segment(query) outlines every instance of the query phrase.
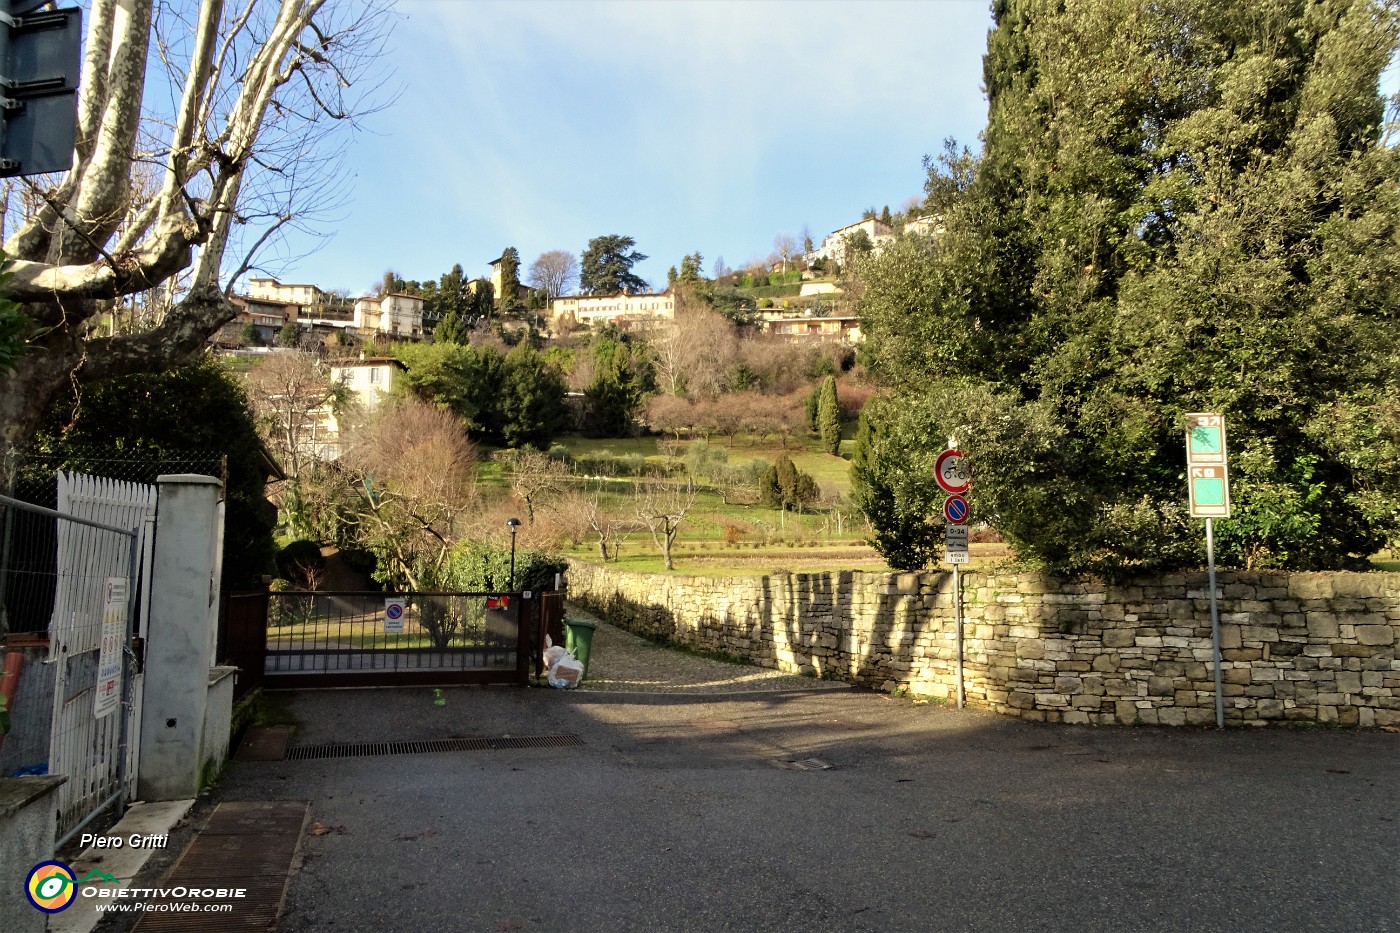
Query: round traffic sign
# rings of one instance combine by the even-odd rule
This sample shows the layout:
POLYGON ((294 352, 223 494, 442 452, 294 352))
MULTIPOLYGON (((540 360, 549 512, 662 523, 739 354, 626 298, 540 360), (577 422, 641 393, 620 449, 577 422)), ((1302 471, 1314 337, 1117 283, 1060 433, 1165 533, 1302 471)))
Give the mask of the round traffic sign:
POLYGON ((386 608, 386 617, 390 620, 397 620, 403 616, 404 606, 400 603, 390 603, 386 608))
POLYGON ((960 495, 955 494, 950 496, 944 501, 943 510, 946 519, 950 524, 961 525, 967 521, 970 513, 970 507, 967 499, 960 495))
POLYGON ((959 494, 967 491, 970 484, 970 470, 960 450, 944 450, 937 458, 935 465, 935 478, 941 488, 952 494, 959 494))

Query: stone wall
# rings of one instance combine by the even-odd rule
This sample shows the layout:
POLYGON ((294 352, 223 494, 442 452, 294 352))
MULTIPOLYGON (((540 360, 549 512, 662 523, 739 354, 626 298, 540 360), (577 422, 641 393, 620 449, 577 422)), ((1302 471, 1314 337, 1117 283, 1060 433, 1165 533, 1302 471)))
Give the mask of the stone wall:
MULTIPOLYGON (((1206 725, 1215 721, 1209 596, 1205 573, 1176 574, 1119 585, 1061 582, 1042 574, 964 573, 964 687, 968 704, 1041 722, 1206 725)), ((724 652, 762 665, 943 699, 956 697, 956 634, 951 573, 885 574, 848 571, 751 577, 702 577, 627 573, 572 560, 568 576, 569 599, 636 633, 701 650, 724 652)), ((1255 725, 1284 720, 1368 727, 1400 724, 1400 574, 1320 573, 1307 574, 1219 573, 1225 715, 1229 722, 1255 725)))

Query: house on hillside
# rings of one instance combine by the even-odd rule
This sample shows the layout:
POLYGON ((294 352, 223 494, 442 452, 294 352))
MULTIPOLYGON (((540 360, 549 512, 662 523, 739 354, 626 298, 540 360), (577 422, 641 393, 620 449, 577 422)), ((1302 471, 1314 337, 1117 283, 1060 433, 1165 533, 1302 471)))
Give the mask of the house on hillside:
POLYGON ((906 221, 903 227, 903 233, 928 236, 936 236, 942 229, 942 218, 934 215, 912 218, 906 221))
POLYGON ((271 277, 253 277, 248 280, 247 295, 250 299, 309 307, 325 303, 328 296, 318 287, 311 284, 284 284, 271 277))
MULTIPOLYGON (((501 297, 503 288, 502 261, 503 257, 496 259, 489 263, 490 273, 489 280, 492 286, 493 294, 498 301, 501 297)), ((516 293, 516 298, 523 302, 527 300, 533 290, 527 286, 517 282, 516 293)), ((517 276, 524 274, 524 269, 517 269, 517 276)))
POLYGON ((819 259, 845 264, 848 238, 857 237, 863 233, 869 240, 873 248, 877 252, 894 239, 894 232, 890 225, 876 218, 869 218, 834 231, 825 237, 822 246, 804 256, 808 266, 819 259))
POLYGON ((354 305, 353 322, 356 332, 363 337, 384 337, 390 339, 404 339, 419 340, 424 338, 423 321, 423 298, 401 293, 392 293, 379 298, 367 297, 357 299, 354 305))
POLYGON ((331 380, 349 391, 349 403, 338 416, 329 404, 313 411, 313 425, 306 442, 312 446, 306 453, 323 460, 335 460, 342 454, 342 422, 348 410, 358 417, 374 412, 393 389, 399 377, 407 369, 401 361, 388 357, 368 357, 361 353, 360 358, 340 360, 330 363, 328 369, 331 380))
POLYGON ((762 312, 759 317, 759 331, 793 341, 837 342, 848 345, 858 344, 863 340, 859 317, 855 315, 832 315, 824 317, 777 312, 762 312))
POLYGON ((661 293, 630 294, 626 291, 613 295, 580 295, 558 297, 551 304, 551 329, 557 333, 575 326, 593 326, 599 324, 612 324, 622 329, 643 328, 661 321, 673 320, 675 316, 675 295, 669 290, 661 293))
POLYGON ((239 309, 236 317, 222 326, 212 339, 217 347, 238 347, 244 344, 245 330, 249 325, 253 328, 255 343, 266 346, 275 344, 280 329, 287 323, 297 323, 299 316, 300 308, 297 304, 242 296, 232 296, 230 300, 239 309))

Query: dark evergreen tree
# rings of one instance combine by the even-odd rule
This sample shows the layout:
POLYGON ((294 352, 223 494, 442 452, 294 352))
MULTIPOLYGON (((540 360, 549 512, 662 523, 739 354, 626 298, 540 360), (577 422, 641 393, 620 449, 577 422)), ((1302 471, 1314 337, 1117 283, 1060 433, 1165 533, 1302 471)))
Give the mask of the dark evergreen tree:
POLYGON ((502 320, 518 317, 522 310, 519 294, 520 287, 519 274, 519 253, 514 247, 509 247, 503 253, 500 259, 501 285, 500 294, 496 296, 496 312, 502 320))
POLYGON ((567 425, 567 411, 564 404, 567 387, 563 376, 555 366, 543 359, 527 340, 521 340, 505 357, 504 380, 500 390, 499 403, 501 415, 501 439, 507 446, 516 447, 528 444, 544 450, 567 425))
POLYGON ((817 412, 817 431, 820 437, 822 449, 826 452, 835 455, 839 454, 841 438, 841 422, 835 377, 828 375, 820 385, 817 412))
POLYGON ((240 378, 226 371, 215 358, 204 353, 174 369, 97 381, 84 387, 80 400, 65 396, 49 407, 44 427, 36 436, 34 450, 42 453, 49 477, 57 468, 153 484, 160 473, 217 471, 220 458, 227 456, 227 475, 223 567, 225 588, 247 588, 272 569, 273 533, 278 510, 265 499, 263 449, 240 378))
POLYGON ((1201 528, 1185 516, 1183 412, 1222 411, 1229 427, 1235 515, 1216 524, 1223 562, 1244 567, 1357 567, 1388 538, 1400 538, 1400 410, 1400 292, 1391 286, 1400 271, 1400 161, 1383 139, 1378 77, 1397 45, 1396 16, 1371 0, 1061 4, 1035 0, 998 0, 984 67, 990 117, 980 160, 951 147, 930 168, 925 209, 944 219, 937 245, 901 241, 862 264, 866 363, 907 399, 887 412, 892 423, 921 411, 930 444, 955 434, 974 467, 974 491, 1022 555, 1057 570, 1114 573, 1200 565, 1201 528), (998 460, 1015 451, 1037 464, 1025 472, 998 460), (1008 437, 1001 419, 1019 418, 1028 433, 1008 437))
POLYGON ((580 288, 582 292, 594 295, 619 293, 625 291, 632 293, 645 292, 648 288, 647 282, 631 272, 632 266, 648 258, 634 249, 635 241, 631 236, 610 235, 591 239, 581 261, 580 288))
POLYGON ((799 470, 787 455, 783 453, 765 473, 759 483, 760 501, 765 507, 792 511, 801 511, 817 501, 820 496, 820 490, 815 480, 811 475, 799 470))

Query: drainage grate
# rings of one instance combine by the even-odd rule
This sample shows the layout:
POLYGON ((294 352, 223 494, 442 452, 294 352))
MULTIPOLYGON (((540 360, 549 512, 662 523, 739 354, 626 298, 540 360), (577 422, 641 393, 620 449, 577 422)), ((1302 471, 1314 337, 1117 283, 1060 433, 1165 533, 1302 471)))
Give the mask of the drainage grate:
POLYGON ((290 870, 310 804, 303 802, 221 802, 180 857, 163 883, 156 886, 160 890, 186 889, 188 897, 159 896, 147 900, 148 906, 136 924, 136 932, 162 931, 275 930, 285 896, 290 870), (245 896, 235 899, 217 896, 214 891, 231 888, 243 888, 245 896), (233 910, 226 912, 211 910, 212 905, 233 904, 233 910))
POLYGON ((493 738, 472 738, 290 747, 286 751, 285 760, 299 760, 402 755, 462 751, 550 748, 582 746, 582 741, 575 734, 539 736, 508 736, 493 738))

